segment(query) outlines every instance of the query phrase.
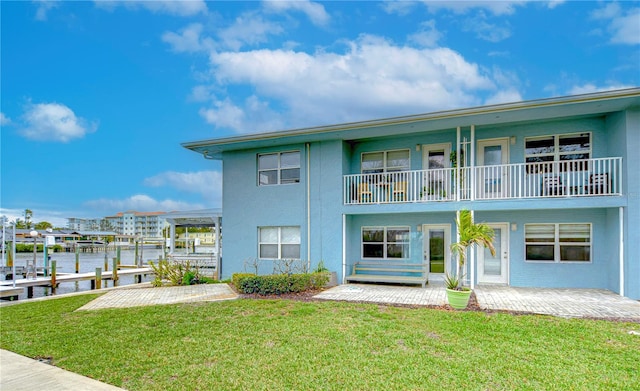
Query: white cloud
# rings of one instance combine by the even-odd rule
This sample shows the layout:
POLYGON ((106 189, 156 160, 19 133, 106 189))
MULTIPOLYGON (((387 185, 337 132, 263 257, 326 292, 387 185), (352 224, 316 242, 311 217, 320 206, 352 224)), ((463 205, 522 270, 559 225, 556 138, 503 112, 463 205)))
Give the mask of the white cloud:
POLYGON ((200 194, 204 196, 208 199, 221 199, 222 183, 222 173, 218 171, 211 171, 187 172, 181 172, 169 171, 144 179, 144 185, 154 187, 168 186, 182 191, 200 194))
POLYGON ((594 84, 590 83, 585 83, 587 84, 573 86, 569 91, 569 95, 576 95, 589 93, 610 91, 629 88, 635 87, 631 85, 625 85, 614 83, 607 86, 598 86, 594 84))
POLYGON ((214 46, 213 40, 209 38, 201 38, 201 34, 203 27, 200 23, 193 23, 182 29, 179 34, 172 32, 165 32, 162 36, 162 40, 170 45, 175 52, 195 52, 212 50, 214 46))
POLYGON ((4 113, 0 112, 0 126, 5 126, 11 124, 11 122, 12 122, 10 118, 6 116, 5 115, 4 113))
POLYGON ((463 14, 475 9, 487 10, 496 15, 510 15, 514 13, 516 9, 516 7, 525 5, 528 1, 498 1, 494 0, 482 1, 441 1, 423 0, 422 2, 427 6, 430 12, 436 12, 441 9, 446 9, 458 14, 463 14))
POLYGON ((632 8, 624 11, 618 3, 606 3, 603 7, 593 11, 591 15, 593 19, 602 20, 608 23, 607 30, 611 36, 610 42, 616 44, 623 44, 636 45, 640 44, 640 7, 632 8))
POLYGON ((486 105, 505 103, 519 102, 523 100, 521 94, 514 88, 510 88, 508 89, 500 90, 488 98, 485 102, 486 105))
POLYGON ((47 13, 52 9, 59 6, 58 0, 33 0, 38 6, 36 12, 35 19, 39 21, 46 21, 48 16, 47 13))
POLYGON ((125 199, 103 199, 91 200, 84 203, 85 207, 93 209, 98 213, 112 214, 118 211, 133 210, 144 212, 155 211, 162 211, 166 212, 173 211, 201 209, 205 207, 200 204, 194 204, 186 202, 167 199, 165 200, 157 200, 147 195, 142 194, 138 194, 125 199))
MULTIPOLYGON (((53 211, 49 210, 36 209, 32 209, 33 213, 33 216, 31 220, 34 224, 45 221, 51 223, 54 227, 63 228, 67 226, 67 218, 74 215, 68 212, 57 210, 53 211)), ((18 219, 24 221, 24 209, 14 209, 0 208, 0 216, 6 216, 7 220, 7 224, 13 223, 18 219)), ((10 230, 4 229, 8 237, 12 234, 10 230)), ((8 229, 9 225, 6 226, 8 229)))
POLYGON ((211 108, 203 109, 201 113, 211 124, 241 132, 281 129, 283 125, 296 127, 375 118, 466 106, 481 103, 477 96, 483 91, 492 92, 496 84, 474 64, 466 61, 459 53, 447 48, 433 48, 419 49, 403 46, 396 46, 378 37, 363 36, 356 41, 348 42, 348 50, 343 53, 330 53, 322 51, 312 54, 281 50, 262 50, 215 53, 211 55, 212 73, 220 85, 251 85, 260 99, 247 99, 242 107, 227 99, 218 99, 211 108), (284 108, 282 118, 289 118, 287 124, 267 109, 269 102, 284 108), (260 114, 265 108, 268 115, 260 114))
POLYGON ((414 43, 423 47, 436 47, 438 42, 442 35, 436 28, 434 19, 421 23, 419 31, 409 36, 408 39, 409 41, 414 43))
POLYGON ((254 95, 248 98, 244 101, 242 106, 237 106, 228 98, 220 101, 214 100, 211 107, 207 108, 202 108, 199 113, 203 117, 207 123, 214 125, 219 128, 223 128, 232 129, 238 132, 245 133, 251 133, 284 128, 285 124, 284 114, 279 113, 269 108, 269 103, 261 100, 254 95))
POLYGON ((111 10, 118 6, 124 6, 125 8, 132 9, 144 8, 154 13, 160 13, 184 17, 196 15, 201 13, 206 14, 208 10, 206 2, 203 0, 189 0, 187 1, 169 0, 94 0, 96 5, 101 8, 111 10))
POLYGON ((68 142, 75 139, 84 137, 87 133, 94 132, 97 128, 97 124, 88 122, 84 119, 76 116, 70 108, 62 104, 56 103, 43 103, 39 104, 29 104, 23 116, 24 121, 26 126, 20 132, 27 138, 39 141, 47 141, 68 142))
POLYGON ((290 10, 298 11, 304 13, 311 21, 315 25, 320 26, 324 26, 328 24, 330 20, 330 17, 322 4, 305 0, 299 0, 295 1, 265 1, 263 2, 265 10, 273 12, 286 12, 290 10))
POLYGON ((477 37, 484 40, 495 43, 511 37, 511 29, 507 26, 500 26, 496 24, 488 22, 486 16, 482 11, 477 16, 466 20, 463 25, 463 30, 475 32, 477 37))
POLYGON ((238 17, 231 26, 220 31, 218 35, 222 44, 226 47, 237 50, 246 45, 255 45, 267 42, 270 35, 279 35, 285 30, 278 24, 264 20, 261 16, 254 13, 247 13, 238 17))

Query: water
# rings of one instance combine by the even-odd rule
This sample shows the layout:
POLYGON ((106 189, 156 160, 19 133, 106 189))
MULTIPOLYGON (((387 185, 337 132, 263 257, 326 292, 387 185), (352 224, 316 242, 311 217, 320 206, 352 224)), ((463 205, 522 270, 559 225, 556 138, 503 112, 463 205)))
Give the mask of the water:
MULTIPOLYGON (((104 269, 105 252, 97 253, 79 253, 79 273, 94 272, 97 267, 104 269)), ((56 260, 57 273, 75 273, 75 253, 56 252, 49 254, 51 260, 56 260)), ((77 282, 60 283, 56 290, 55 295, 91 290, 91 281, 81 281, 77 282)), ((142 253, 143 259, 143 266, 147 264, 149 260, 157 261, 158 257, 162 255, 162 249, 150 248, 144 248, 142 253)), ((135 265, 135 250, 121 250, 121 255, 120 257, 122 265, 135 265)), ((15 263, 16 266, 26 266, 27 260, 33 261, 33 253, 17 253, 15 263)), ((49 287, 33 287, 33 294, 34 298, 54 295, 49 287)), ((134 276, 119 276, 118 286, 129 285, 135 283, 134 276)), ((116 257, 116 251, 107 251, 108 267, 110 271, 112 268, 112 258, 116 257)), ((44 266, 44 259, 43 253, 37 253, 37 263, 38 267, 44 266)), ((112 280, 102 280, 102 288, 114 286, 112 280)), ((142 276, 142 282, 147 282, 153 279, 152 275, 142 276)), ((27 299, 27 291, 25 287, 24 293, 17 298, 21 300, 27 299)), ((0 278, 4 281, 7 276, 0 274, 0 278)), ((16 279, 22 279, 22 275, 17 275, 16 279)))

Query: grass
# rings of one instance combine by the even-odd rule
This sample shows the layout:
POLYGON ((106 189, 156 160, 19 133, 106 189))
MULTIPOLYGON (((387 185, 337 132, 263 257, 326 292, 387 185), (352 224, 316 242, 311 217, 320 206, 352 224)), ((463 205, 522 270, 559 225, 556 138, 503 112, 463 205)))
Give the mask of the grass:
POLYGON ((335 302, 303 302, 284 300, 247 300, 88 311, 74 311, 96 295, 84 295, 22 304, 0 308, 0 344, 2 348, 32 357, 52 357, 54 365, 130 390, 420 390, 424 389, 511 390, 567 389, 586 390, 622 390, 639 389, 640 338, 627 332, 640 329, 638 324, 473 312, 455 312, 335 302))

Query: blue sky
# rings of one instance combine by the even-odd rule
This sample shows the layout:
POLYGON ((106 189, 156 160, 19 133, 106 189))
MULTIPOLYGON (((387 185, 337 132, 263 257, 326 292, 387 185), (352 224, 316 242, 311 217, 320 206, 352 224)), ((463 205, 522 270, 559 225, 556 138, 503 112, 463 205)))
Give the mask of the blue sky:
POLYGON ((364 2, 294 2, 45 1, 1 2, 1 168, 0 213, 14 220, 26 207, 34 211, 33 219, 64 227, 67 217, 102 217, 126 210, 165 211, 221 207, 221 166, 179 146, 183 142, 249 133, 314 126, 639 86, 640 82, 640 2, 509 1, 473 2, 364 2))

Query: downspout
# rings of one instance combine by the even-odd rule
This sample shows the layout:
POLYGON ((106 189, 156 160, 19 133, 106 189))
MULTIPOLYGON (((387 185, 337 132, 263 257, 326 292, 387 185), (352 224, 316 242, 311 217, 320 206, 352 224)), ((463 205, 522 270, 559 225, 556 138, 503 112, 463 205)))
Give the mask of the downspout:
POLYGON ((619 242, 619 274, 620 278, 619 283, 619 292, 620 296, 625 296, 624 285, 624 213, 623 215, 624 208, 619 206, 619 237, 620 235, 619 242))
POLYGON ((306 154, 306 166, 307 198, 307 250, 308 270, 311 271, 311 235, 310 231, 311 227, 310 216, 311 215, 310 210, 310 144, 305 142, 306 154))
POLYGON ((342 284, 346 283, 345 282, 346 274, 346 216, 344 213, 342 216, 342 284))

